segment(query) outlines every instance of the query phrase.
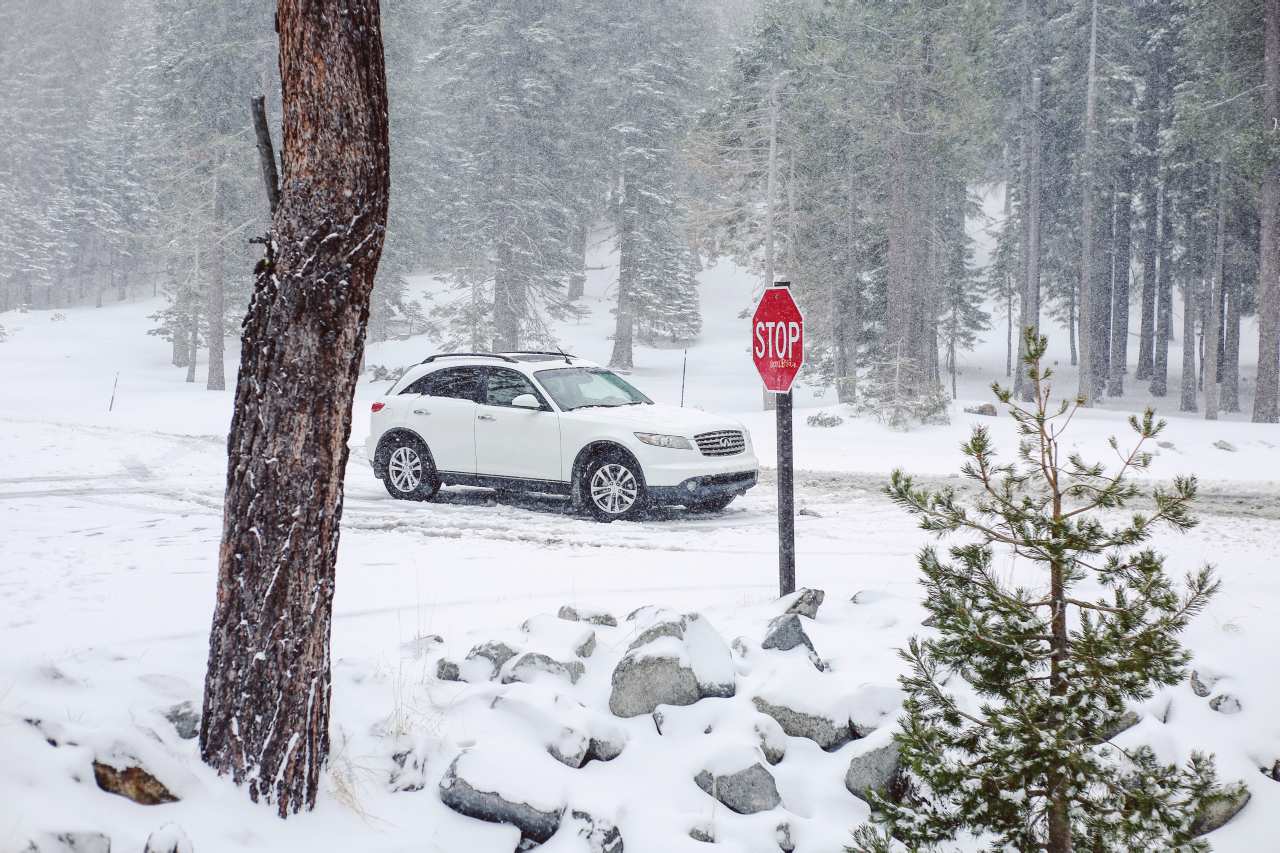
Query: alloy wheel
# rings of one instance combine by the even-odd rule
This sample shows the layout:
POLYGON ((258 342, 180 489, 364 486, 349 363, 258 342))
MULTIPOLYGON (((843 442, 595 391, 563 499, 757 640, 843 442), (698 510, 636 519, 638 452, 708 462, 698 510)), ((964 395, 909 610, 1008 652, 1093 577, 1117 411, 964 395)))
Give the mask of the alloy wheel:
POLYGON ((388 461, 387 471, 392 483, 399 491, 407 493, 412 492, 418 487, 422 479, 422 458, 413 447, 402 446, 393 451, 388 461))
POLYGON ((622 515, 632 508, 636 501, 639 493, 639 487, 635 477, 627 467, 618 463, 609 463, 602 466, 594 473, 589 484, 591 498, 597 507, 612 515, 622 515))

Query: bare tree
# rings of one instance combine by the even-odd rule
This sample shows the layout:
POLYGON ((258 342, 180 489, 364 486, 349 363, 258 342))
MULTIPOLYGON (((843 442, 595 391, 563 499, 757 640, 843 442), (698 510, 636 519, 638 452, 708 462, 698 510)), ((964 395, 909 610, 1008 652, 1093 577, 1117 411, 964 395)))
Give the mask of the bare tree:
POLYGON ((283 185, 245 325, 229 450, 223 533, 200 737, 203 760, 248 788, 251 799, 274 803, 282 817, 313 805, 329 746, 330 624, 351 406, 368 316, 370 293, 383 245, 389 190, 387 98, 378 0, 347 0, 339 14, 332 3, 279 0, 277 11, 283 103, 283 185))

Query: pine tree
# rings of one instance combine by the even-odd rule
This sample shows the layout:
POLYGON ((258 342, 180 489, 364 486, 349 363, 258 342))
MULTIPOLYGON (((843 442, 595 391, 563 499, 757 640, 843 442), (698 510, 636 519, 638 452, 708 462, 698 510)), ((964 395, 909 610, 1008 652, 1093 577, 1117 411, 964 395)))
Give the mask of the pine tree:
POLYGON ((1143 495, 1128 477, 1149 467, 1152 457, 1143 448, 1165 428, 1150 411, 1129 421, 1138 438, 1132 450, 1120 453, 1121 465, 1111 472, 1070 452, 1063 433, 1083 401, 1051 405, 1050 371, 1040 368, 1048 340, 1027 333, 1026 362, 1035 394, 1030 407, 1015 403, 1011 390, 993 386, 1015 421, 1020 438, 1017 463, 1000 463, 988 429, 976 428, 965 446, 964 475, 979 486, 979 497, 967 507, 950 487, 936 492, 918 488, 910 477, 896 470, 886 491, 897 504, 920 519, 921 528, 934 534, 967 533, 977 540, 951 547, 949 563, 928 547, 919 554, 926 602, 939 633, 933 640, 913 638, 902 656, 912 670, 900 680, 907 693, 899 741, 908 793, 899 804, 876 798, 879 831, 866 827, 856 835, 858 850, 890 850, 896 841, 915 851, 970 833, 991 842, 993 850, 1200 850, 1195 819, 1210 801, 1239 794, 1215 786, 1211 761, 1195 754, 1184 768, 1160 764, 1148 748, 1121 750, 1108 741, 1126 703, 1149 698, 1157 687, 1180 682, 1189 656, 1177 636, 1219 588, 1208 566, 1189 576, 1181 593, 1166 576, 1161 555, 1140 547, 1161 525, 1184 531, 1196 524, 1188 511, 1197 491, 1194 478, 1177 478, 1171 490, 1152 490, 1153 514, 1135 513, 1127 523, 1112 524, 1111 517, 1143 495), (1036 573, 1018 585, 1008 583, 1006 569, 995 562, 1014 553, 1036 573), (958 675, 977 693, 974 701, 947 683, 958 675))

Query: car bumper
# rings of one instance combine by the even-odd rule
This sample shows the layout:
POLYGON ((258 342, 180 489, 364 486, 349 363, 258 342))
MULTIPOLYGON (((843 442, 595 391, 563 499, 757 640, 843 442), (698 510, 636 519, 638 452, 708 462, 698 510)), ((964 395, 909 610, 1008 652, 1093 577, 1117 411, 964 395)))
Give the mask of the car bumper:
POLYGON ((651 501, 658 504, 681 504, 703 501, 724 495, 738 495, 744 493, 758 483, 758 474, 757 470, 750 470, 718 474, 706 475, 689 478, 675 486, 656 487, 650 486, 648 490, 651 501))

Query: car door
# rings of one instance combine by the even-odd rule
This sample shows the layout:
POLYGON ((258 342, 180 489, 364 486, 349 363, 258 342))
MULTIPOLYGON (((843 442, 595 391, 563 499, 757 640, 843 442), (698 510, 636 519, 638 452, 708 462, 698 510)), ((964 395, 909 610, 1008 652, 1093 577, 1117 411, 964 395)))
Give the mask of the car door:
POLYGON ((460 366, 434 371, 411 384, 403 393, 410 396, 405 417, 406 424, 423 438, 428 445, 438 470, 470 474, 476 474, 475 430, 476 400, 482 385, 483 373, 480 367, 460 366))
POLYGON ((477 410, 475 432, 477 467, 481 475, 552 481, 561 481, 561 457, 559 416, 527 377, 517 371, 506 368, 485 368, 486 376, 477 410), (541 409, 530 409, 513 406, 511 401, 524 394, 532 395, 541 403, 541 409))

